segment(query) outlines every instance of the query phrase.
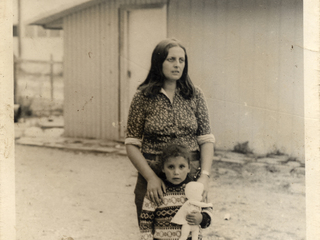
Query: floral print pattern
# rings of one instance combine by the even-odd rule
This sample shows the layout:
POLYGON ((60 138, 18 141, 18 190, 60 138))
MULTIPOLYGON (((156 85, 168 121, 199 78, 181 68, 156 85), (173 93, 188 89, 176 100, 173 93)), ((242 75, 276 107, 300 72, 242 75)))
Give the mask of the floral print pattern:
POLYGON ((172 103, 164 93, 160 92, 153 98, 145 97, 142 92, 138 90, 133 97, 129 111, 126 138, 142 139, 142 152, 156 154, 161 154, 162 150, 166 145, 172 143, 187 145, 192 152, 200 149, 196 137, 204 135, 211 134, 208 111, 207 105, 203 94, 200 88, 196 87, 194 96, 191 100, 184 99, 177 88, 172 103))

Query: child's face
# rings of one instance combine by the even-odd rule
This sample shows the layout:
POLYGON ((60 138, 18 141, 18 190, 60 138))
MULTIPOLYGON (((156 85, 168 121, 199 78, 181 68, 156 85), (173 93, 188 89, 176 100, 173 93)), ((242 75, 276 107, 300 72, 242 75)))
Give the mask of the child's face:
POLYGON ((165 174, 166 175, 166 179, 173 184, 177 185, 184 181, 186 179, 187 175, 190 171, 190 167, 187 160, 184 158, 180 156, 176 157, 172 157, 168 158, 165 162, 162 170, 165 174))

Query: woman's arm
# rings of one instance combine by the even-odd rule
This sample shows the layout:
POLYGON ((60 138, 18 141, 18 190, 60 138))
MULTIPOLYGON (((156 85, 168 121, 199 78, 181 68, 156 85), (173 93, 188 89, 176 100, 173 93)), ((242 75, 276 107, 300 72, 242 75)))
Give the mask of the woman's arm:
MULTIPOLYGON (((213 159, 215 138, 211 132, 208 107, 203 93, 200 88, 196 88, 197 110, 196 115, 198 123, 198 127, 197 140, 200 147, 201 160, 201 170, 209 174, 211 170, 212 161, 213 159)), ((200 177, 197 181, 204 183, 204 191, 203 195, 205 201, 207 197, 208 191, 209 176, 205 174, 201 173, 200 177)))
POLYGON ((145 178, 148 183, 146 196, 152 201, 157 204, 160 204, 160 200, 162 200, 163 192, 165 192, 165 185, 149 166, 146 160, 138 148, 141 147, 141 139, 143 138, 144 128, 146 117, 146 107, 149 101, 140 91, 137 91, 134 96, 131 103, 128 116, 127 132, 125 144, 126 144, 127 155, 135 167, 141 175, 145 178))
POLYGON ((205 174, 202 173, 203 171, 209 173, 210 173, 211 169, 212 162, 213 158, 214 150, 214 144, 210 142, 207 142, 200 145, 201 163, 200 161, 201 167, 201 174, 198 180, 197 181, 202 183, 204 184, 204 188, 203 197, 206 200, 209 189, 209 176, 205 174))
POLYGON ((137 146, 131 144, 127 144, 126 146, 127 154, 130 160, 138 171, 146 180, 148 184, 147 187, 147 191, 146 196, 153 202, 159 205, 163 200, 163 194, 166 190, 165 185, 163 182, 155 173, 150 167, 142 154, 137 146))

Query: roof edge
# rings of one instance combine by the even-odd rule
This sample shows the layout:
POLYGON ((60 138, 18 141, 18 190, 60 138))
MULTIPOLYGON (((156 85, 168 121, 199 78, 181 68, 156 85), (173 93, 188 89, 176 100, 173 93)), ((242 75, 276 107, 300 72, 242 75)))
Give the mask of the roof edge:
POLYGON ((76 5, 74 4, 63 5, 59 8, 36 17, 27 22, 28 25, 40 25, 48 29, 62 29, 63 27, 63 23, 62 19, 66 16, 71 14, 82 10, 83 9, 93 6, 102 2, 107 1, 105 0, 87 0, 84 2, 76 5))

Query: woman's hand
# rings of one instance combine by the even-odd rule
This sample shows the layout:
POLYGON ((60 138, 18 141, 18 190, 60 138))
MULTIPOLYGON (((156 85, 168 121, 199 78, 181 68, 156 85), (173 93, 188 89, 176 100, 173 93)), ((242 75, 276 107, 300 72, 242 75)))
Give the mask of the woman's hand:
POLYGON ((149 180, 148 179, 147 190, 146 195, 149 199, 151 201, 158 205, 160 205, 162 202, 163 204, 163 193, 167 192, 166 191, 166 188, 164 183, 159 177, 155 176, 154 177, 149 180))
POLYGON ((128 144, 126 146, 128 156, 131 161, 138 171, 147 181, 147 188, 146 197, 147 197, 154 203, 160 205, 163 200, 163 193, 165 193, 166 192, 165 185, 162 181, 155 173, 150 167, 137 146, 128 144))
POLYGON ((186 220, 187 221, 189 225, 200 225, 200 224, 202 221, 203 217, 201 213, 196 211, 192 212, 188 214, 187 213, 186 220))
MULTIPOLYGON (((214 155, 214 147, 213 143, 209 142, 205 143, 203 143, 200 147, 201 158, 200 163, 202 171, 209 173, 210 173, 211 168, 212 164, 212 160, 214 155)), ((201 174, 199 179, 196 181, 203 183, 204 186, 203 199, 204 202, 207 202, 208 199, 207 199, 209 188, 209 179, 208 175, 202 174, 201 174)))
POLYGON ((209 189, 209 177, 206 175, 202 175, 198 178, 197 182, 201 182, 204 186, 204 190, 202 195, 203 199, 203 202, 207 202, 208 193, 209 189))

